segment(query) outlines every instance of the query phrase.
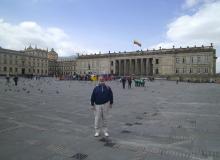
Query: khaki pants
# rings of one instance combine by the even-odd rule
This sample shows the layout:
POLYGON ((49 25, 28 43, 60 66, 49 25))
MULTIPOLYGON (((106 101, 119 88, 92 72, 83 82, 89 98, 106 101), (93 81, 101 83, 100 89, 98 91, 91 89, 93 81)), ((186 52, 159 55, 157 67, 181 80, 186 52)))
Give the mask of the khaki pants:
POLYGON ((107 132, 108 131, 107 124, 107 117, 109 109, 109 102, 106 103, 101 105, 95 105, 95 109, 97 110, 94 111, 95 117, 95 130, 96 132, 100 132, 102 130, 103 132, 107 132))

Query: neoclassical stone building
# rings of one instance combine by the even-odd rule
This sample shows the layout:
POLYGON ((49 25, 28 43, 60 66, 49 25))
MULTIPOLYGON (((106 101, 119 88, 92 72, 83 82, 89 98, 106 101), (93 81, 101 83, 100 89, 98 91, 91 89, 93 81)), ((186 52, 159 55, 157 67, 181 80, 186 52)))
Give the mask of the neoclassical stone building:
POLYGON ((211 44, 210 46, 206 46, 179 48, 174 47, 170 49, 148 50, 144 51, 126 52, 113 53, 86 55, 81 55, 76 58, 72 57, 58 58, 58 55, 52 47, 51 51, 39 49, 37 47, 33 48, 30 46, 21 51, 18 51, 0 48, 0 75, 4 75, 8 74, 13 75, 22 75, 57 76, 68 76, 76 74, 86 74, 90 73, 103 74, 112 74, 122 76, 130 75, 145 76, 180 76, 184 77, 205 75, 207 77, 215 75, 216 71, 216 51, 211 44))
POLYGON ((26 75, 41 76, 60 76, 62 75, 67 76, 74 75, 76 71, 75 72, 76 66, 76 62, 75 58, 69 57, 62 58, 58 58, 58 55, 53 48, 48 53, 48 50, 39 49, 36 47, 34 48, 33 49, 31 45, 29 47, 24 49, 24 50, 19 51, 7 49, 0 48, 0 75, 23 75, 28 76, 26 75))
POLYGON ((70 76, 75 74, 76 72, 76 59, 72 57, 64 57, 66 58, 62 57, 64 58, 59 58, 57 61, 57 73, 56 75, 70 76))
POLYGON ((48 68, 49 76, 70 76, 75 74, 76 70, 76 59, 73 57, 58 57, 58 53, 52 48, 50 52, 48 52, 48 59, 49 63, 48 68))
POLYGON ((173 48, 169 49, 149 50, 144 51, 126 52, 112 53, 102 54, 86 55, 82 55, 78 56, 76 64, 76 70, 78 74, 96 73, 97 74, 113 74, 121 76, 129 75, 156 76, 181 75, 214 75, 216 72, 216 51, 211 44, 210 46, 191 47, 181 48, 175 48, 173 45, 173 48))
POLYGON ((57 71, 58 73, 57 68, 57 64, 58 66, 57 62, 58 58, 58 53, 55 52, 53 48, 52 47, 51 51, 48 52, 48 74, 49 76, 53 76, 58 74, 57 71))
POLYGON ((38 47, 32 48, 31 45, 26 49, 26 47, 24 50, 18 51, 8 49, 4 49, 0 47, 0 75, 4 75, 8 74, 13 75, 32 75, 47 76, 48 74, 48 60, 47 55, 48 51, 46 50, 36 48, 38 47))

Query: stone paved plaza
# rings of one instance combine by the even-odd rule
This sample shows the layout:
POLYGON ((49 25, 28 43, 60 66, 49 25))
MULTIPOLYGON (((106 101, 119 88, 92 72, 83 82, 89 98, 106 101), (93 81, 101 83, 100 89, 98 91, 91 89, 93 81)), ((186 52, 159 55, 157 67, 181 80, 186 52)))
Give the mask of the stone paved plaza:
POLYGON ((180 83, 178 85, 172 81, 167 81, 157 80, 154 82, 147 82, 147 88, 140 87, 123 90, 121 84, 117 81, 108 82, 112 89, 114 94, 114 104, 109 116, 109 129, 110 137, 106 139, 94 137, 93 120, 94 116, 90 108, 90 95, 95 84, 94 82, 74 81, 58 81, 48 78, 37 80, 19 79, 19 83, 17 87, 12 85, 8 86, 5 85, 5 79, 0 79, 0 160, 73 160, 77 159, 94 160, 207 160, 220 160, 220 84, 212 84, 180 83))

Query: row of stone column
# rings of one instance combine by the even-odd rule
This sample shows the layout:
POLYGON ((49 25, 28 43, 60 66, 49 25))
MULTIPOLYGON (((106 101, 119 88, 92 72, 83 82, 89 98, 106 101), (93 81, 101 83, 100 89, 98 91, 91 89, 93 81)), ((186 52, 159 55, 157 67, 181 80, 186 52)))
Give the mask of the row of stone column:
POLYGON ((150 59, 148 58, 141 58, 139 59, 121 59, 115 60, 114 64, 115 70, 115 74, 117 75, 124 76, 133 74, 138 75, 151 75, 152 73, 152 64, 150 59))

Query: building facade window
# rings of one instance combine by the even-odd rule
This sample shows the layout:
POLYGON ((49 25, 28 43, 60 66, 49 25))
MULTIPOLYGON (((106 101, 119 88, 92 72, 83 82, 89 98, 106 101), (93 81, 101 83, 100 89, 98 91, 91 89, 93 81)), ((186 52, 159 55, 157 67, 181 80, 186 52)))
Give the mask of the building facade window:
POLYGON ((180 58, 178 56, 176 59, 176 63, 179 64, 180 62, 180 58))
POLYGON ((185 58, 183 58, 182 61, 183 65, 185 62, 185 58))
POLYGON ((159 59, 156 59, 156 64, 159 64, 159 59))
POLYGON ((8 56, 4 55, 4 64, 7 64, 7 57, 8 56))
POLYGON ((193 65, 194 61, 194 57, 191 57, 191 62, 193 65))
POLYGON ((199 55, 197 58, 197 63, 201 63, 201 57, 199 55))
POLYGON ((176 74, 180 73, 179 72, 179 69, 176 68, 176 74))
POLYGON ((6 72, 7 71, 7 67, 4 67, 4 71, 6 72))
POLYGON ((208 56, 204 56, 204 62, 207 63, 208 63, 208 56))
POLYGON ((182 68, 184 69, 182 70, 184 75, 186 72, 186 68, 182 68))

